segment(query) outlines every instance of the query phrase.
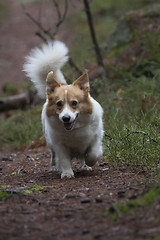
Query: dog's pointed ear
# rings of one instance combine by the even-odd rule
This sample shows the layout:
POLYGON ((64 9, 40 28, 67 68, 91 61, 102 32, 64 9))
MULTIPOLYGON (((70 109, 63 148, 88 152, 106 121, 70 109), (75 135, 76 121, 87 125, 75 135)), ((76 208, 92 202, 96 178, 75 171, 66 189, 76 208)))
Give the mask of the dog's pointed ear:
POLYGON ((90 89, 89 82, 88 70, 85 70, 85 73, 82 75, 77 79, 73 82, 73 86, 78 86, 81 90, 89 92, 90 89))
POLYGON ((54 77, 53 72, 52 71, 48 73, 46 81, 46 89, 47 95, 49 95, 55 91, 53 90, 57 87, 60 87, 60 85, 56 80, 54 77))

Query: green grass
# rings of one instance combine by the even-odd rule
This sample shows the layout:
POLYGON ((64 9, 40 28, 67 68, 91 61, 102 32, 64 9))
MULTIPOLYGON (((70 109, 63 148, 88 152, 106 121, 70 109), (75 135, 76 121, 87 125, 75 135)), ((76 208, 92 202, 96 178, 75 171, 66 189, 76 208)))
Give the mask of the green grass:
POLYGON ((107 160, 116 164, 126 164, 146 166, 157 166, 160 162, 160 104, 159 106, 160 99, 159 90, 160 84, 159 80, 160 75, 158 74, 152 78, 144 76, 138 77, 139 78, 132 77, 132 80, 119 79, 118 82, 110 83, 106 92, 106 93, 101 94, 101 100, 104 110, 104 117, 106 136, 104 139, 104 152, 107 160), (111 140, 108 136, 109 136, 113 139, 111 140))
POLYGON ((7 192, 3 191, 1 192, 0 193, 0 201, 9 197, 10 197, 10 194, 7 192))
POLYGON ((2 149, 8 147, 6 148, 18 149, 31 143, 33 139, 37 139, 42 136, 41 115, 41 107, 34 107, 26 111, 17 111, 12 114, 9 118, 1 118, 0 121, 0 145, 2 149))
POLYGON ((0 3, 0 23, 4 20, 7 14, 7 4, 5 0, 1 0, 0 3))
POLYGON ((110 216, 113 221, 117 220, 119 217, 120 216, 134 215, 141 210, 153 204, 156 199, 160 196, 160 189, 158 188, 154 188, 150 190, 142 196, 137 197, 136 199, 127 201, 128 202, 121 203, 117 203, 113 206, 106 209, 105 214, 105 215, 110 216))

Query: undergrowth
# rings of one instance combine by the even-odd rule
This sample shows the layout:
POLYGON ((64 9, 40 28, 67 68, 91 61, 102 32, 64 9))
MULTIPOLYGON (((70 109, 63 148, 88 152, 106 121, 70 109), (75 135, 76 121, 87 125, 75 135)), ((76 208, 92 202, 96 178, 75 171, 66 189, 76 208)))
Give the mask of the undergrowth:
POLYGON ((130 200, 126 202, 122 203, 117 203, 114 205, 106 209, 105 213, 103 214, 110 216, 113 221, 119 220, 117 219, 129 215, 135 215, 143 209, 148 207, 153 204, 160 195, 160 189, 158 188, 152 188, 154 189, 150 189, 148 192, 141 196, 133 200, 130 200))
POLYGON ((159 104, 160 99, 159 92, 160 83, 159 80, 160 76, 158 75, 153 78, 148 78, 144 76, 132 79, 132 81, 121 80, 118 84, 110 83, 110 87, 106 94, 103 97, 101 101, 104 109, 105 134, 104 141, 104 150, 106 159, 110 160, 116 164, 126 164, 152 166, 157 166, 160 162, 160 108, 159 104))
POLYGON ((23 146, 30 144, 33 139, 37 139, 41 137, 42 136, 41 115, 41 107, 32 107, 32 108, 26 111, 22 111, 20 110, 13 113, 6 119, 5 117, 0 118, 0 147, 1 149, 8 148, 15 149, 19 149, 23 146))

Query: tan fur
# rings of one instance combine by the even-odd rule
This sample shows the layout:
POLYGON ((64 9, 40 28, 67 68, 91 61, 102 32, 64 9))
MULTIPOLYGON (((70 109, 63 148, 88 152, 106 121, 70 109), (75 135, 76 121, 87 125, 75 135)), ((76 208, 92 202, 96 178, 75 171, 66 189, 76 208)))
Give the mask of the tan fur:
POLYGON ((53 76, 52 72, 48 74, 46 82, 47 82, 47 88, 48 102, 47 106, 46 111, 47 116, 50 117, 57 114, 57 115, 61 113, 63 110, 66 104, 65 99, 65 90, 67 90, 67 105, 73 113, 77 110, 83 114, 92 114, 93 110, 92 104, 89 97, 89 85, 88 74, 86 73, 84 74, 76 80, 74 81, 72 85, 66 85, 57 83, 53 76), (72 104, 73 100, 74 101, 78 102, 76 106, 72 106, 72 104), (61 102, 62 106, 57 106, 57 102, 61 102))

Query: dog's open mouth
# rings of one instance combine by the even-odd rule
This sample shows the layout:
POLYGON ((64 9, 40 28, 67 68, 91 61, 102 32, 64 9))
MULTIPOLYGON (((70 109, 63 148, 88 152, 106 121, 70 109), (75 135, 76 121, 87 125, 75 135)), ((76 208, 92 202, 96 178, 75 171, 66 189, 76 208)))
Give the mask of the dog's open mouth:
POLYGON ((73 128, 75 121, 74 121, 70 123, 64 123, 64 126, 66 130, 71 130, 73 128))
POLYGON ((74 121, 69 123, 64 123, 64 128, 67 130, 72 130, 73 127, 77 118, 79 114, 78 113, 74 121))

